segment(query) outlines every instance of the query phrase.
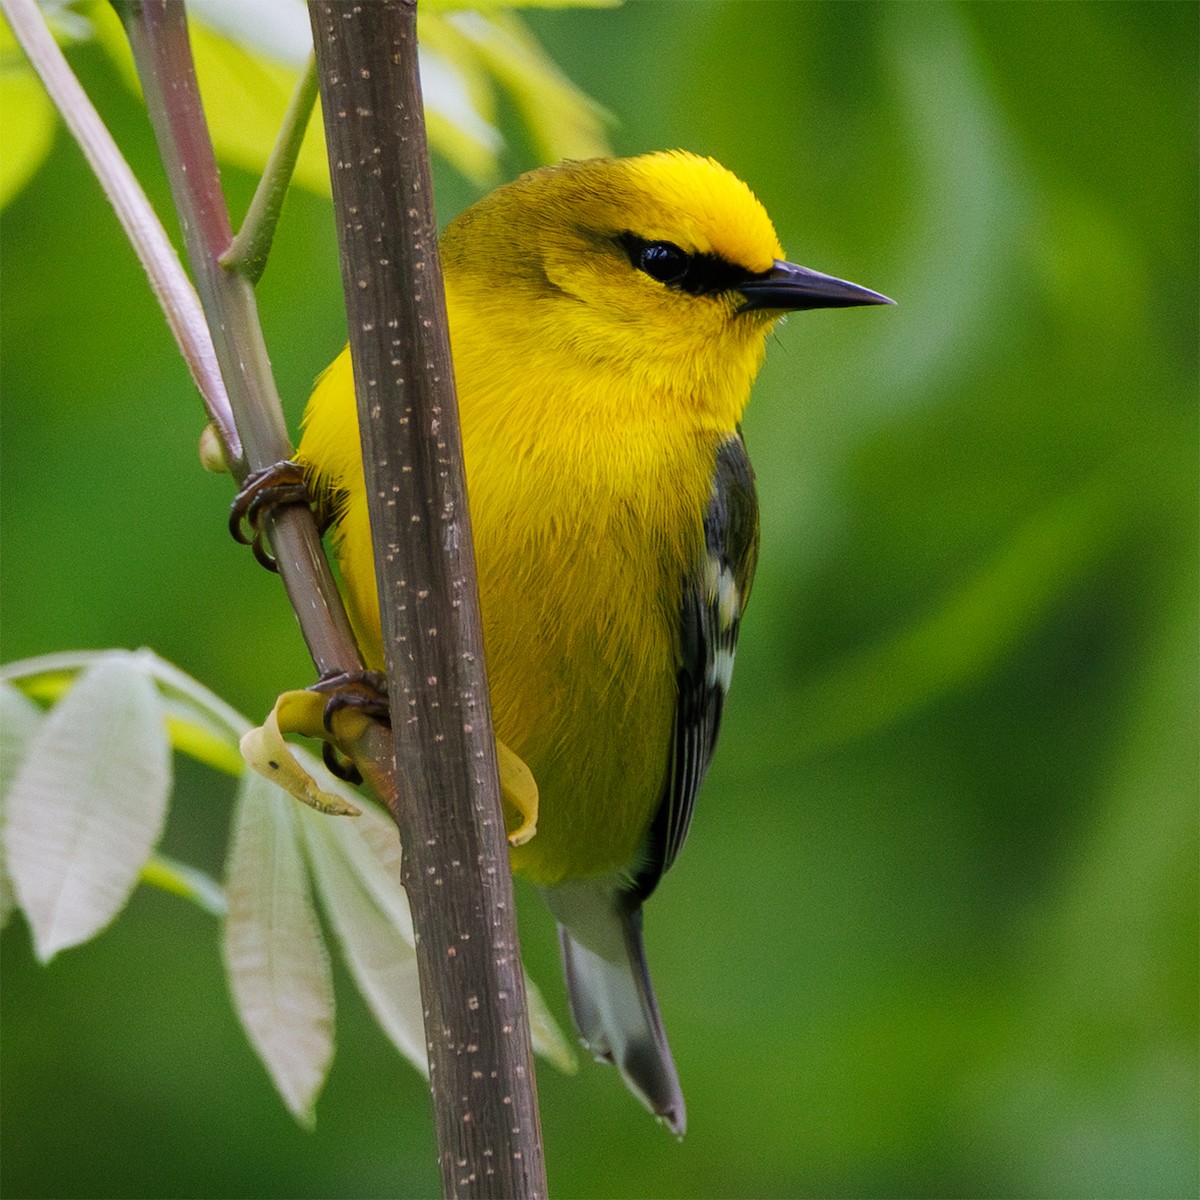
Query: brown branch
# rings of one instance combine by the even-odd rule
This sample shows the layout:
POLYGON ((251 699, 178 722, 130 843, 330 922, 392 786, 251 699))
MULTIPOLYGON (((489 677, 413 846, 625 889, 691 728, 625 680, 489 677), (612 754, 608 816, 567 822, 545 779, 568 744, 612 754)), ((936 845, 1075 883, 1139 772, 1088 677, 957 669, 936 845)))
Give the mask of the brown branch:
MULTIPOLYGON (((262 333, 253 287, 244 277, 220 264, 231 241, 230 223, 197 84, 183 4, 166 0, 136 0, 117 5, 127 32, 183 233, 187 256, 213 339, 217 360, 243 447, 242 457, 228 464, 236 479, 290 457, 292 452, 262 333)), ((343 673, 361 666, 356 644, 322 549, 312 516, 304 507, 291 506, 267 515, 268 532, 283 581, 319 673, 343 673)), ((384 763, 389 755, 383 738, 374 737, 374 749, 384 763)))
POLYGON ((405 849, 404 871, 415 928, 443 1187, 447 1196, 520 1197, 545 1195, 545 1179, 520 957, 489 707, 476 582, 417 65, 415 0, 310 0, 339 239, 383 622, 400 799, 396 815, 405 849))

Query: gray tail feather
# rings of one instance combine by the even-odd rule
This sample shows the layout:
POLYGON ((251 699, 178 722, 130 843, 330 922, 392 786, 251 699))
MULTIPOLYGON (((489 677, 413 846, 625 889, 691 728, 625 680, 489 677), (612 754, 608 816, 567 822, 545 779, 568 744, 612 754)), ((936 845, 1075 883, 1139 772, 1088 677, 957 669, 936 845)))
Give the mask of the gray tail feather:
POLYGON ((615 962, 595 952, 559 923, 563 965, 573 1019, 585 1044, 597 1057, 616 1064, 630 1090, 679 1137, 686 1129, 685 1104, 648 971, 643 943, 641 907, 629 912, 610 908, 612 920, 619 924, 625 955, 615 962))

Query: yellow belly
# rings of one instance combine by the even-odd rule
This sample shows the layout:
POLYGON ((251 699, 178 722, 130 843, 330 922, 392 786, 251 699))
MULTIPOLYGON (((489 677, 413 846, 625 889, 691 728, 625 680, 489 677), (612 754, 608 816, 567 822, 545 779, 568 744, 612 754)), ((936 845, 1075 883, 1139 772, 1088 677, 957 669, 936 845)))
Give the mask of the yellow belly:
POLYGON ((662 794, 667 769, 675 703, 675 661, 671 620, 660 599, 666 579, 657 579, 651 595, 644 572, 653 552, 645 537, 631 537, 629 529, 576 528, 577 538, 569 553, 538 553, 536 537, 530 540, 521 588, 513 589, 505 560, 513 538, 505 531, 501 551, 485 511, 477 543, 486 648, 497 736, 526 761, 539 785, 540 805, 538 835, 513 853, 513 865, 543 884, 618 869, 631 863, 662 794))
MULTIPOLYGON (((472 512, 495 735, 526 762, 538 783, 540 804, 537 836, 512 852, 513 867, 543 885, 629 866, 661 797, 668 765, 675 707, 675 641, 683 563, 664 561, 662 541, 637 521, 594 520, 582 525, 576 506, 571 530, 562 529, 562 516, 541 504, 523 515, 472 501, 472 512), (553 548, 546 543, 552 529, 558 530, 553 548)), ((380 627, 365 499, 359 495, 348 503, 335 543, 347 590, 351 615, 372 666, 382 666, 380 627)), ((471 491, 482 499, 489 491, 475 475, 471 491)))
MULTIPOLYGON (((522 427, 536 429, 536 441, 518 442, 503 414, 518 380, 488 389, 466 353, 458 366, 464 443, 492 705, 497 737, 526 762, 539 785, 538 831, 530 842, 512 851, 513 867, 539 883, 550 884, 625 868, 632 863, 659 802, 668 770, 675 709, 678 626, 684 573, 703 553, 702 513, 708 499, 715 435, 664 424, 625 438, 599 422, 589 441, 549 419, 522 427)), ((348 356, 343 354, 320 381, 308 411, 300 458, 347 498, 333 541, 346 586, 348 608, 370 666, 383 667, 378 604, 348 356)))

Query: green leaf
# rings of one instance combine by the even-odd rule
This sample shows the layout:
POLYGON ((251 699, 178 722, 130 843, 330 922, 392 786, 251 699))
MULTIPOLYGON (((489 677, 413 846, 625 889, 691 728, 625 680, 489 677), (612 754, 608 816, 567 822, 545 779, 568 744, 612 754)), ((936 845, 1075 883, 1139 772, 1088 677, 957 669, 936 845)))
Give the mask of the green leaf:
POLYGON ((245 772, 239 792, 226 883, 229 908, 223 938, 223 952, 237 1015, 289 1110, 306 1126, 314 1124, 314 1102, 325 1080, 334 1052, 334 997, 329 958, 313 904, 296 822, 297 804, 283 792, 254 772, 245 772))
POLYGON ((0 16, 0 110, 4 115, 4 151, 0 158, 0 208, 5 207, 35 174, 49 153, 57 125, 56 113, 40 82, 19 48, 7 22, 0 16))
MULTIPOLYGON (((422 87, 430 146, 478 186, 494 181, 504 140, 495 122, 495 84, 510 92, 540 154, 549 162, 565 157, 589 157, 610 152, 603 131, 607 115, 565 78, 518 19, 488 3, 488 14, 457 11, 465 6, 451 3, 444 14, 422 8, 420 22, 422 87)), ((249 16, 246 6, 206 3, 191 5, 190 33, 198 78, 217 158, 257 172, 263 169, 311 45, 308 21, 302 6, 274 0, 258 0, 249 16)), ((311 120, 293 175, 295 184, 323 196, 330 191, 322 121, 311 120)), ((138 85, 122 29, 112 14, 98 7, 92 15, 96 34, 133 89, 138 85)))
POLYGON ((496 125, 496 104, 492 81, 479 58, 446 21, 430 14, 421 17, 421 46, 420 63, 427 132, 431 146, 446 158, 468 179, 480 186, 494 183, 504 139, 496 125))
POLYGON ((523 8, 565 9, 570 8, 612 8, 619 7, 623 0, 422 0, 422 12, 443 12, 466 11, 491 12, 523 8))
POLYGON ((611 153, 603 128, 612 120, 603 108, 576 88, 562 73, 515 14, 466 12, 449 15, 444 22, 459 34, 488 73, 508 91, 528 129, 529 135, 540 157, 548 163, 565 158, 591 158, 611 153))
POLYGON ((105 927, 123 908, 163 828, 171 779, 170 755, 157 694, 139 656, 116 651, 88 669, 42 722, 12 783, 3 838, 16 895, 31 924, 38 959, 46 962, 59 950, 83 942, 105 927))
MULTIPOLYGON (((232 163, 254 172, 261 172, 275 142, 305 60, 284 63, 255 52, 194 19, 189 26, 197 73, 217 155, 221 161, 232 163)), ((293 181, 300 186, 323 196, 330 193, 329 170, 319 109, 315 107, 294 168, 293 181)), ((303 22, 307 29, 307 17, 302 12, 303 22)))
POLYGON ((224 917, 228 911, 228 903, 223 890, 210 876, 196 868, 161 854, 155 854, 147 861, 141 873, 141 882, 191 901, 213 916, 224 917))

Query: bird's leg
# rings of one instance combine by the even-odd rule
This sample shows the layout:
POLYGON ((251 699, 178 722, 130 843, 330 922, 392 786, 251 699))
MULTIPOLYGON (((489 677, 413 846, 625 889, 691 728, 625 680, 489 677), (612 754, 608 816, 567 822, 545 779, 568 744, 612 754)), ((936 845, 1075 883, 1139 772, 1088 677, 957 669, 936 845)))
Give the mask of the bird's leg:
MULTIPOLYGON (((230 532, 237 542, 250 546, 260 564, 272 571, 277 570, 276 561, 263 543, 263 521, 266 514, 283 505, 295 504, 312 505, 313 499, 308 488, 303 468, 296 462, 289 460, 273 464, 249 475, 234 500, 229 517, 230 532)), ((328 523, 327 516, 318 507, 315 512, 321 532, 328 523)))
MULTIPOLYGON (((284 505, 300 504, 312 507, 321 534, 328 527, 331 515, 327 504, 312 497, 302 465, 292 460, 286 460, 271 465, 249 475, 234 500, 229 517, 230 532, 237 542, 250 546, 258 562, 269 570, 277 571, 276 561, 264 545, 264 518, 270 512, 284 505)), ((333 725, 334 716, 343 711, 352 711, 390 726, 385 676, 379 671, 360 670, 327 674, 308 690, 327 696, 322 712, 323 742, 323 759, 330 772, 347 783, 362 783, 362 777, 354 763, 337 750, 333 725)), ((310 732, 297 726, 294 732, 310 732)))
MULTIPOLYGON (((339 672, 324 676, 308 690, 327 695, 323 716, 324 727, 332 736, 334 719, 339 712, 351 711, 390 727, 390 715, 386 677, 383 672, 370 670, 339 672)), ((362 777, 354 763, 339 754, 333 741, 325 740, 323 747, 323 761, 333 775, 350 783, 362 783, 362 777)))

